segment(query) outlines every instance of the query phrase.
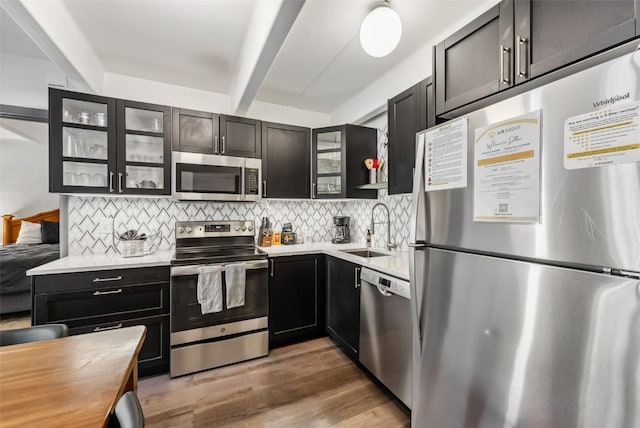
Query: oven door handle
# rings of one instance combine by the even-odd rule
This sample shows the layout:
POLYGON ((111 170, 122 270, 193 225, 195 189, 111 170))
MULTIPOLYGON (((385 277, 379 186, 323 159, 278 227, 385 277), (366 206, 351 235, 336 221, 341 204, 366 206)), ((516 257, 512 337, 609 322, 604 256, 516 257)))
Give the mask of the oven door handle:
POLYGON ((241 177, 241 198, 244 202, 246 199, 245 178, 245 176, 246 160, 244 159, 242 160, 241 177))
MULTIPOLYGON (((200 273, 200 267, 217 266, 224 266, 228 264, 235 264, 233 263, 219 263, 217 264, 207 264, 197 265, 179 266, 175 266, 171 268, 171 277, 179 276, 196 275, 200 273)), ((253 261, 244 262, 245 266, 247 270, 264 269, 268 267, 268 260, 257 260, 253 261)))

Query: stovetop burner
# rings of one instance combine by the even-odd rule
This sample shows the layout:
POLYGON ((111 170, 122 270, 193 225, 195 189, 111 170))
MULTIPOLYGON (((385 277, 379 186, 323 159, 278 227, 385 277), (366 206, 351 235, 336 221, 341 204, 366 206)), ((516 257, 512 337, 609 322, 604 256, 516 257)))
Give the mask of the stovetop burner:
POLYGON ((198 264, 231 262, 264 259, 268 257, 267 253, 257 248, 209 248, 198 251, 192 250, 177 250, 173 259, 170 265, 177 265, 198 264))

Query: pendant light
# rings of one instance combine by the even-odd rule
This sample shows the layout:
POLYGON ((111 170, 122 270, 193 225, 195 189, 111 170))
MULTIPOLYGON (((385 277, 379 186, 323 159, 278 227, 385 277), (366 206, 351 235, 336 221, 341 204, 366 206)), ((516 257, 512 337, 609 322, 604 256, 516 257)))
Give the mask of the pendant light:
POLYGON ((402 24, 399 16, 390 6, 386 0, 369 12, 363 21, 360 28, 360 38, 361 46, 367 54, 373 57, 384 57, 393 51, 397 46, 400 40, 402 31, 402 24))

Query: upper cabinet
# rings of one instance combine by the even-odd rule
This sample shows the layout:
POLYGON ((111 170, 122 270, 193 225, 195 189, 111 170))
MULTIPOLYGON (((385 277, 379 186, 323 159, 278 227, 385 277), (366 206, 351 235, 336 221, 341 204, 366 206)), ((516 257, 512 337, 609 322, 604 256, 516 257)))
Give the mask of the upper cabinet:
POLYGON ((316 129, 312 130, 313 140, 313 149, 312 158, 313 170, 312 197, 320 199, 349 198, 366 198, 373 199, 377 198, 377 190, 368 190, 358 189, 357 186, 369 183, 369 173, 364 163, 364 159, 377 157, 377 129, 351 125, 338 126, 316 129))
POLYGON ((257 120, 232 116, 220 115, 213 113, 177 108, 173 108, 173 150, 180 151, 257 158, 261 158, 261 122, 257 120))
POLYGON ((262 198, 299 198, 306 199, 310 198, 311 176, 310 164, 311 150, 311 133, 309 128, 266 122, 262 122, 262 175, 263 181, 262 198))
POLYGON ((495 6, 437 45, 435 49, 435 77, 436 115, 441 114, 509 87, 513 84, 512 74, 513 66, 513 1, 507 0, 495 6))
POLYGON ((140 103, 53 89, 49 91, 49 151, 49 188, 51 192, 68 193, 142 194, 168 195, 170 175, 170 107, 140 103))
POLYGON ((388 125, 389 129, 388 150, 388 194, 411 193, 413 185, 413 174, 415 163, 415 145, 416 133, 431 126, 435 125, 435 116, 432 104, 433 99, 431 78, 428 78, 388 100, 388 125))
POLYGON ((638 36, 638 14, 640 10, 640 0, 551 1, 547 0, 503 0, 503 1, 437 45, 435 51, 435 81, 436 115, 440 116, 455 109, 590 56, 638 36))
POLYGON ((633 38, 638 34, 638 17, 640 2, 635 0, 563 1, 533 0, 517 0, 514 4, 515 41, 514 45, 515 55, 515 82, 520 83, 581 59, 633 38))

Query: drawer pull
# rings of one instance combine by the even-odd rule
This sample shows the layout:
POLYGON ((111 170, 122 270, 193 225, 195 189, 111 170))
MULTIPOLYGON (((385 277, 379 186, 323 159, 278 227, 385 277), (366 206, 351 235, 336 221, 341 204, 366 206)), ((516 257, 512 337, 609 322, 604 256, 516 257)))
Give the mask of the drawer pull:
POLYGON ((102 278, 94 278, 93 281, 94 283, 101 282, 119 281, 122 280, 122 276, 116 276, 118 277, 102 278))
POLYGON ((122 323, 116 324, 118 325, 107 327, 98 327, 94 328, 93 332, 96 332, 109 330, 118 329, 123 327, 123 325, 122 323))
POLYGON ((97 291, 92 294, 95 296, 108 295, 113 294, 117 294, 122 293, 122 289, 120 287, 120 289, 108 291, 97 291))

